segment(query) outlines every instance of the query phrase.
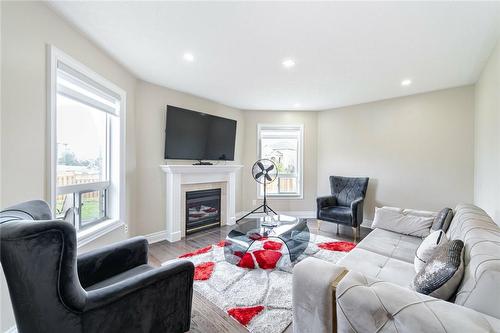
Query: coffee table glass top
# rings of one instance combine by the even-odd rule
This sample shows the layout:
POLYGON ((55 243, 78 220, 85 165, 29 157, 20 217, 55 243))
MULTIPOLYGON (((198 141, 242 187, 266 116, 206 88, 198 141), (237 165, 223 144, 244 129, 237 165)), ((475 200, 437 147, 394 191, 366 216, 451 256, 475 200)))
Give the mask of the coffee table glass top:
POLYGON ((291 262, 294 262, 304 251, 307 248, 310 236, 309 230, 307 226, 307 220, 284 215, 275 215, 256 218, 252 218, 244 219, 231 230, 226 238, 226 243, 224 248, 226 261, 234 264, 238 264, 242 257, 250 248, 254 242, 263 238, 278 238, 287 246, 291 262))

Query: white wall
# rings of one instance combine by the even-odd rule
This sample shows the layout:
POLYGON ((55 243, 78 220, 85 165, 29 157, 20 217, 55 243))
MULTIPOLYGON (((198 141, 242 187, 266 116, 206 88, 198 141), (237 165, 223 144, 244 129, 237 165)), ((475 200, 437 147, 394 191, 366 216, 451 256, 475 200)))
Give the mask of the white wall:
MULTIPOLYGON (((0 267, 0 329, 2 333, 7 327, 13 326, 9 324, 14 322, 13 313, 11 309, 10 300, 8 295, 8 291, 2 267, 0 267), (2 323, 6 322, 6 324, 2 323)), ((2 102, 2 70, 3 66, 1 49, 2 45, 3 26, 2 15, 2 9, 3 7, 0 3, 0 207, 3 207, 2 202, 2 176, 1 178, 2 170, 2 147, 1 143, 2 141, 1 136, 2 120, 2 102)))
POLYGON ((1 104, 2 98, 2 79, 1 81, 2 75, 2 55, 1 48, 2 42, 1 44, 2 38, 2 6, 0 3, 0 207, 3 207, 2 202, 2 176, 1 178, 2 170, 2 143, 1 145, 2 140, 1 137, 2 137, 1 133, 2 123, 1 118, 2 120, 2 102, 1 104))
POLYGON ((474 200, 475 204, 486 210, 496 223, 500 225, 500 41, 491 55, 476 85, 475 105, 475 183, 474 200))
MULTIPOLYGON (((165 230, 165 202, 166 198, 165 189, 165 174, 160 170, 160 165, 167 162, 164 158, 164 148, 166 116, 166 106, 171 105, 203 112, 237 120, 237 133, 235 151, 235 161, 226 163, 241 164, 245 128, 244 123, 243 112, 205 99, 138 80, 136 92, 137 128, 137 193, 137 211, 138 223, 134 234, 148 234, 165 230)), ((240 210, 241 202, 241 173, 238 171, 236 183, 236 210, 240 210)), ((169 164, 192 164, 194 161, 167 160, 169 164)))
MULTIPOLYGON (((269 199, 269 205, 275 210, 287 212, 294 211, 310 211, 315 209, 316 187, 316 171, 317 155, 316 150, 317 142, 317 112, 277 111, 245 111, 245 128, 244 151, 244 157, 242 205, 243 211, 249 211, 256 207, 252 202, 257 199, 257 187, 255 182, 251 175, 251 169, 253 165, 258 157, 257 153, 258 149, 257 144, 257 124, 268 124, 295 125, 299 124, 304 125, 304 140, 303 155, 304 161, 303 168, 304 186, 302 199, 269 199)), ((261 204, 263 200, 259 199, 257 205, 261 204)))
POLYGON ((453 207, 460 202, 472 202, 473 192, 474 152, 473 154, 474 90, 473 86, 462 87, 319 112, 318 119, 318 195, 329 194, 328 176, 332 175, 355 176, 369 176, 370 180, 365 207, 365 218, 372 219, 375 206, 387 205, 432 210, 438 210, 446 206, 453 207))
MULTIPOLYGON (((134 101, 136 79, 132 75, 56 14, 42 2, 9 2, 1 1, 1 12, 2 37, 1 44, 2 83, 1 118, 1 181, 0 198, 3 207, 22 201, 33 199, 49 199, 48 172, 48 153, 46 121, 46 44, 52 44, 119 86, 127 92, 127 149, 126 153, 127 197, 127 217, 130 227, 134 228, 135 162, 135 124, 134 101)), ((5 288, 3 272, 0 278, 1 293, 1 317, 0 331, 4 331, 14 325, 10 302, 5 288)), ((99 240, 98 244, 87 244, 83 250, 88 250, 103 243, 127 238, 125 230, 121 228, 99 240)))

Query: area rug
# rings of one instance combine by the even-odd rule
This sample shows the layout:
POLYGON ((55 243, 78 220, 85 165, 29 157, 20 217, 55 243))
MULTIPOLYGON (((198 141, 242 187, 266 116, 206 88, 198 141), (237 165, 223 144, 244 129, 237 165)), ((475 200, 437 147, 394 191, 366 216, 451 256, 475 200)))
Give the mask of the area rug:
POLYGON ((333 263, 345 256, 347 252, 354 248, 355 244, 317 235, 311 234, 308 246, 304 252, 295 263, 291 263, 286 247, 279 239, 271 238, 262 238, 254 242, 251 248, 241 259, 237 265, 226 262, 224 255, 224 241, 185 254, 179 257, 192 261, 195 266, 195 276, 194 289, 200 294, 232 317, 250 332, 255 333, 281 333, 292 323, 292 273, 293 265, 307 257, 312 256, 333 263))

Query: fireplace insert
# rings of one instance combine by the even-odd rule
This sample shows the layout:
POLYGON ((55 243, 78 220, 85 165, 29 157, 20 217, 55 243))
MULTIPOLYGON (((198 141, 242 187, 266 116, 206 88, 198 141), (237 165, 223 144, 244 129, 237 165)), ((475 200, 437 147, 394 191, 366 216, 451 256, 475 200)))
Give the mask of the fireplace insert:
POLYGON ((221 218, 220 212, 221 206, 221 188, 215 189, 191 191, 186 192, 186 234, 190 234, 199 231, 216 226, 220 226, 221 218))

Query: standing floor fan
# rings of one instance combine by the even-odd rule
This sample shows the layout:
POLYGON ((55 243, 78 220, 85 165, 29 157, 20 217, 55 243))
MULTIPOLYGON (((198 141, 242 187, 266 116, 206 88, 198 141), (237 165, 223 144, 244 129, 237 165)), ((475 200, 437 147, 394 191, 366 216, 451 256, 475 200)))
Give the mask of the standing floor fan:
POLYGON ((270 211, 276 215, 278 214, 271 208, 267 204, 267 194, 266 190, 267 184, 272 183, 276 178, 278 174, 277 166, 272 160, 266 159, 260 159, 253 165, 252 170, 252 176, 256 182, 264 185, 264 189, 263 204, 256 208, 239 219, 235 222, 238 222, 251 214, 256 213, 264 213, 267 215, 270 211))

